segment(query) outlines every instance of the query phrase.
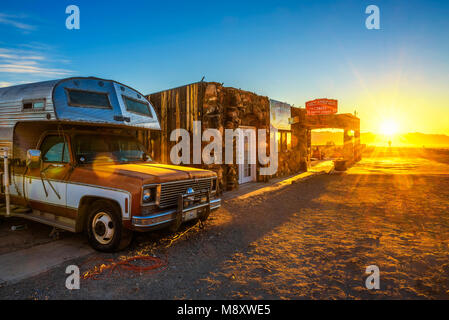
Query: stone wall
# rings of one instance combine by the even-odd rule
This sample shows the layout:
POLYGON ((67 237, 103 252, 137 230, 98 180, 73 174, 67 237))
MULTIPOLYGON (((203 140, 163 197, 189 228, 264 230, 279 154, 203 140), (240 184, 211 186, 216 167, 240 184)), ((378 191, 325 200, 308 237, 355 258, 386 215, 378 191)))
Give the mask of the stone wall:
POLYGON ((302 108, 291 108, 293 122, 292 127, 292 148, 296 155, 297 163, 296 172, 301 171, 307 171, 309 164, 310 156, 310 152, 308 144, 308 136, 309 132, 305 124, 306 114, 306 110, 302 108))

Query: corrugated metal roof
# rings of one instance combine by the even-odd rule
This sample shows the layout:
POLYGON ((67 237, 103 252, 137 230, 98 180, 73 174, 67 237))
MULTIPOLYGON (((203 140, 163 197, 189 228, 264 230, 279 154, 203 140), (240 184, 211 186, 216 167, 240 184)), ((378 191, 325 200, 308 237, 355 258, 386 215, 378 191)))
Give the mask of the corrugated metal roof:
POLYGON ((18 85, 9 87, 0 88, 0 101, 5 102, 10 102, 17 101, 38 99, 43 97, 47 98, 51 97, 53 88, 61 80, 50 80, 52 81, 39 82, 35 83, 18 85))
POLYGON ((0 88, 0 140, 11 140, 13 127, 19 121, 36 121, 55 120, 71 122, 80 122, 131 126, 149 129, 160 130, 158 119, 153 107, 144 96, 134 89, 115 81, 91 77, 76 77, 70 78, 33 83, 0 88), (99 108, 80 105, 70 105, 65 90, 81 90, 107 94, 110 104, 110 108, 99 108), (128 108, 124 101, 125 96, 136 101, 141 101, 147 104, 150 110, 150 115, 137 113, 128 108), (44 109, 23 110, 23 102, 45 99, 44 109))

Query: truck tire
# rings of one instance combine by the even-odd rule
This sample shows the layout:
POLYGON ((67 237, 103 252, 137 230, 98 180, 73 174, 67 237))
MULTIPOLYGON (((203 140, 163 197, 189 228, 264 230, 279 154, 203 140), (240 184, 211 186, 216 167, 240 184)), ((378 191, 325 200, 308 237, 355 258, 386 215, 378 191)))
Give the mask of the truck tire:
POLYGON ((115 206, 110 202, 103 200, 98 200, 93 203, 88 215, 86 229, 89 243, 95 250, 103 252, 116 252, 124 249, 131 243, 132 237, 132 231, 123 228, 121 216, 115 206))

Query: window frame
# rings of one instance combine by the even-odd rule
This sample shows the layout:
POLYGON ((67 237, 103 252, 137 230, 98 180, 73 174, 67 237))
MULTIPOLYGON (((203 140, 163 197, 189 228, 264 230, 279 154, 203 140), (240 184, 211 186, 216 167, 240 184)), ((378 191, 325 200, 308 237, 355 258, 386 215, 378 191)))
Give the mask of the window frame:
POLYGON ((89 108, 96 109, 113 110, 110 98, 108 92, 96 91, 79 89, 67 88, 65 88, 66 95, 67 99, 67 103, 70 107, 74 107, 89 108), (85 104, 81 104, 73 103, 71 100, 70 96, 70 92, 74 92, 72 91, 80 92, 84 92, 102 95, 106 96, 108 102, 108 106, 100 106, 85 104))
POLYGON ((47 106, 45 97, 41 99, 36 99, 22 100, 22 112, 41 112, 46 110, 46 106, 47 106), (34 108, 34 104, 36 103, 43 103, 43 108, 37 109, 34 108), (25 104, 31 104, 31 108, 24 108, 25 104))
POLYGON ((143 104, 145 103, 141 100, 136 99, 132 97, 125 95, 122 94, 122 101, 124 102, 126 109, 126 111, 137 115, 151 117, 149 118, 153 119, 153 114, 150 103, 147 100, 147 106, 149 113, 150 114, 145 114, 138 112, 130 110, 129 109, 128 104, 126 100, 127 99, 143 104))
POLYGON ((292 137, 291 132, 290 130, 278 130, 277 132, 279 136, 276 139, 278 146, 278 151, 281 152, 291 151, 292 150, 291 137, 292 137), (287 142, 289 142, 288 135, 290 135, 290 144, 287 142))
MULTIPOLYGON (((85 165, 90 165, 94 162, 91 161, 85 162, 80 162, 79 159, 79 155, 77 152, 76 148, 78 141, 78 139, 81 135, 81 137, 90 135, 90 133, 86 132, 78 132, 74 134, 73 134, 71 138, 73 143, 73 147, 72 149, 72 144, 70 142, 70 149, 73 155, 74 162, 78 164, 85 165)), ((98 135, 102 135, 111 137, 124 138, 128 138, 134 141, 143 148, 142 149, 141 151, 147 155, 151 161, 155 162, 154 161, 153 156, 152 158, 151 153, 145 146, 137 137, 131 136, 124 136, 119 134, 113 133, 102 133, 98 135)), ((128 163, 137 162, 137 160, 135 161, 120 162, 114 160, 114 163, 128 163)))

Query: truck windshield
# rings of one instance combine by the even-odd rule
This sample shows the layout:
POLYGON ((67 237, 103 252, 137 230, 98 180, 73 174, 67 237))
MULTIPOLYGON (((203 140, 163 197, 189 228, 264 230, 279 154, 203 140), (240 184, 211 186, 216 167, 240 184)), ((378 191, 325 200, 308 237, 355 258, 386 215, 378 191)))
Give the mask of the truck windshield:
POLYGON ((130 137, 125 137, 116 135, 100 134, 85 134, 75 136, 73 142, 73 147, 77 161, 80 163, 107 162, 118 162, 122 163, 130 162, 143 161, 147 162, 152 161, 141 144, 137 140, 130 137))

